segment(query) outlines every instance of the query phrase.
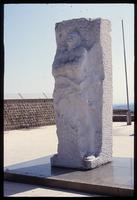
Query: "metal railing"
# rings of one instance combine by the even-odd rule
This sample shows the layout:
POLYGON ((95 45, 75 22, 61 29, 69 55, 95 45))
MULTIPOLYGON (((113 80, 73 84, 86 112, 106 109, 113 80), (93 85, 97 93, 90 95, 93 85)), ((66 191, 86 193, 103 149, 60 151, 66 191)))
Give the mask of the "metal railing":
POLYGON ((23 93, 19 92, 17 93, 5 93, 4 96, 5 101, 7 99, 44 99, 42 98, 48 99, 53 98, 53 94, 51 93, 42 92, 40 93, 23 93))

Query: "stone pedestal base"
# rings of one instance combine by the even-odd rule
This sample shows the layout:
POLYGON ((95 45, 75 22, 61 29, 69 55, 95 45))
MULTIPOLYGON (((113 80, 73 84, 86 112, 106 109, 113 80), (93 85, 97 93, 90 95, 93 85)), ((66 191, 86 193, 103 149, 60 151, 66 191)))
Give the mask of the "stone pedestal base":
POLYGON ((54 166, 58 167, 73 168, 84 170, 92 169, 100 166, 104 164, 108 163, 112 161, 112 157, 111 156, 107 157, 102 155, 96 158, 94 156, 90 156, 86 157, 82 160, 81 160, 74 162, 67 159, 61 158, 60 157, 58 154, 56 154, 52 157, 51 158, 51 165, 54 166))

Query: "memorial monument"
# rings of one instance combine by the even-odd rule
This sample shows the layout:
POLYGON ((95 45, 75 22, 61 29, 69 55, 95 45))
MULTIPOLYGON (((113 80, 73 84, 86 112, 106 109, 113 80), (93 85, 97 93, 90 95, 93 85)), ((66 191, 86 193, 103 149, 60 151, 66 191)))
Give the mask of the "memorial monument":
POLYGON ((111 47, 111 39, 110 34, 111 28, 110 21, 101 18, 91 19, 79 18, 81 19, 75 19, 64 21, 60 23, 57 23, 55 28, 56 34, 57 49, 52 68, 52 73, 55 79, 55 86, 53 95, 54 99, 54 105, 56 121, 58 141, 58 153, 51 158, 51 165, 56 166, 81 169, 91 169, 111 161, 112 159, 112 70, 111 47))

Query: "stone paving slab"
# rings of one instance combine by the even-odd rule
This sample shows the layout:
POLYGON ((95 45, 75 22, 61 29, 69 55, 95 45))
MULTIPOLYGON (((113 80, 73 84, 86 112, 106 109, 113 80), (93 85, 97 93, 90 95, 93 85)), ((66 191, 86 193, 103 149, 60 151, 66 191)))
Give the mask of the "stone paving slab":
POLYGON ((67 189, 72 189, 77 191, 100 194, 116 196, 132 196, 134 187, 133 174, 134 174, 133 169, 133 158, 118 158, 114 157, 112 162, 104 165, 95 169, 83 171, 71 169, 56 167, 51 167, 50 162, 50 156, 45 157, 14 165, 6 167, 4 175, 6 180, 18 182, 22 182, 31 184, 42 185, 67 189))

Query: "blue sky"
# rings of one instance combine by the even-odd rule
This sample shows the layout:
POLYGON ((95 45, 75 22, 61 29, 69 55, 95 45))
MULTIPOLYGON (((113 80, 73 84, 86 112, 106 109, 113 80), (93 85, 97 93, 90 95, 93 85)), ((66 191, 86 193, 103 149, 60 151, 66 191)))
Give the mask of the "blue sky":
POLYGON ((20 93, 26 97, 28 93, 30 98, 32 96, 37 96, 43 92, 44 92, 51 98, 54 87, 54 79, 51 72, 52 70, 52 65, 56 51, 55 30, 55 23, 60 22, 64 20, 83 17, 88 18, 97 18, 99 17, 111 20, 112 30, 111 34, 112 40, 112 55, 113 77, 113 103, 126 103, 126 95, 125 74, 124 67, 123 48, 122 33, 121 20, 123 19, 124 23, 125 39, 126 46, 127 66, 129 89, 129 97, 130 103, 134 101, 134 4, 10 4, 5 6, 4 34, 5 56, 5 80, 4 89, 5 97, 12 96, 16 93, 20 93))

